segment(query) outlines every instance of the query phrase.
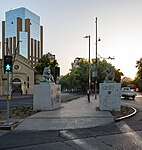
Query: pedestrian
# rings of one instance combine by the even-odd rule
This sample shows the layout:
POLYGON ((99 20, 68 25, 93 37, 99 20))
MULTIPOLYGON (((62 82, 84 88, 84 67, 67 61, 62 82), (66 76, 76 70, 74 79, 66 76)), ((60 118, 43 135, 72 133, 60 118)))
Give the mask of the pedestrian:
POLYGON ((90 90, 88 88, 87 93, 88 101, 90 104, 90 90))
POLYGON ((25 93, 26 93, 27 96, 28 91, 27 93, 27 89, 25 93))

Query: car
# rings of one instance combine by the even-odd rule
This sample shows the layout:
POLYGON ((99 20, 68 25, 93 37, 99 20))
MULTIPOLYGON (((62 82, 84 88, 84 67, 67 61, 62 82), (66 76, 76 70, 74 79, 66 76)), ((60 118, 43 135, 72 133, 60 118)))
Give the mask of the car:
POLYGON ((137 91, 136 93, 135 91, 130 89, 130 87, 122 87, 121 93, 121 97, 124 97, 122 98, 127 99, 132 98, 134 100, 137 95, 137 91))

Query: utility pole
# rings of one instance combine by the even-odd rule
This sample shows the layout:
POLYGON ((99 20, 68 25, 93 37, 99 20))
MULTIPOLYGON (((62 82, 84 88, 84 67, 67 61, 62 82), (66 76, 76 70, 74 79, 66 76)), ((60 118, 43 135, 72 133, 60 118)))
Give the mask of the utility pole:
POLYGON ((90 35, 83 37, 85 38, 89 38, 89 64, 88 71, 89 69, 88 74, 88 88, 87 92, 88 98, 88 102, 90 102, 90 93, 91 89, 90 91, 91 79, 91 72, 90 59, 90 35))
POLYGON ((95 84, 94 82, 95 86, 95 99, 97 99, 97 43, 98 39, 97 34, 97 16, 95 21, 96 25, 96 66, 95 67, 96 71, 95 82, 94 80, 95 84))

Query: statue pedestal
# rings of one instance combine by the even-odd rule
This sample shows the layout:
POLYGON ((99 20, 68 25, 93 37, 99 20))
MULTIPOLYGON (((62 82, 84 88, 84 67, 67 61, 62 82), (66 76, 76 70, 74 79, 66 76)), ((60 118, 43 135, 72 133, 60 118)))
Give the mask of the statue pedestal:
POLYGON ((33 100, 33 109, 36 110, 53 110, 57 108, 61 107, 61 85, 57 85, 53 83, 43 82, 42 82, 38 85, 34 85, 33 100))
POLYGON ((121 83, 100 83, 99 98, 99 102, 100 110, 108 110, 112 111, 112 110, 116 111, 120 111, 121 101, 121 83))

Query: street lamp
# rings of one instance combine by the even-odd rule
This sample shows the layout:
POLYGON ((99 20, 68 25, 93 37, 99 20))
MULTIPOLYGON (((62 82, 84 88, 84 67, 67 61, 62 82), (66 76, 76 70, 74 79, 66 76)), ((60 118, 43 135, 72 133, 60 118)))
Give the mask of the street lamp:
POLYGON ((97 33, 97 16, 95 21, 96 25, 96 69, 95 67, 96 71, 95 82, 95 99, 97 99, 97 53, 98 55, 97 50, 97 42, 100 41, 100 37, 98 40, 97 33))
POLYGON ((90 35, 83 37, 85 38, 89 38, 89 65, 88 78, 88 94, 87 92, 88 96, 88 100, 90 103, 90 91, 91 77, 91 72, 90 59, 90 35))
POLYGON ((110 56, 106 58, 107 57, 103 57, 98 54, 99 57, 104 60, 107 59, 115 60, 113 59, 115 59, 114 55, 113 57, 110 56))

